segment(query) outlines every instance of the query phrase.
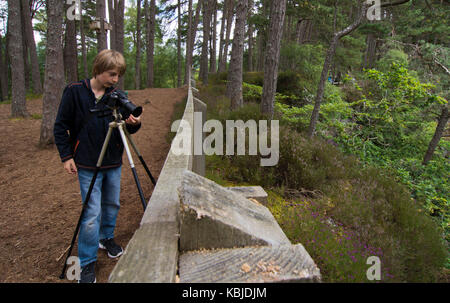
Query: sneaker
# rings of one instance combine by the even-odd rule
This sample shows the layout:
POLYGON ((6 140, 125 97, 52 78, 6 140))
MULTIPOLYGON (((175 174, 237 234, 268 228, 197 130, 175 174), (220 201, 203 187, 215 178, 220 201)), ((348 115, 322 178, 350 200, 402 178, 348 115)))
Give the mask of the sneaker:
POLYGON ((87 265, 82 267, 81 269, 80 280, 77 282, 80 283, 96 283, 95 268, 95 262, 92 262, 87 265))
POLYGON ((109 238, 111 239, 106 239, 100 240, 99 247, 99 248, 104 249, 106 249, 110 258, 116 258, 122 255, 123 254, 123 250, 122 247, 121 247, 115 243, 113 238, 109 238))

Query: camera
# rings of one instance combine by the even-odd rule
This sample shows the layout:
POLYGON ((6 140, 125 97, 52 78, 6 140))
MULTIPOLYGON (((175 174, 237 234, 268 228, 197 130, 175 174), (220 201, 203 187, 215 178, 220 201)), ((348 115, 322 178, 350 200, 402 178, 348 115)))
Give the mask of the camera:
POLYGON ((135 117, 137 117, 141 115, 142 111, 142 107, 134 105, 127 97, 125 93, 121 91, 113 91, 109 96, 106 101, 106 105, 112 108, 121 108, 125 111, 127 115, 131 114, 135 117))

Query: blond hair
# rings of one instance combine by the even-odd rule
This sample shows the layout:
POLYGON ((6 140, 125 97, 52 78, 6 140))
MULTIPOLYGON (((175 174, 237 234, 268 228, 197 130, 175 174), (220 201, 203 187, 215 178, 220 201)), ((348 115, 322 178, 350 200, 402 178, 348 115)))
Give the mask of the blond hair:
POLYGON ((125 60, 123 56, 120 52, 113 50, 105 49, 98 53, 94 60, 93 65, 93 75, 94 77, 106 71, 111 70, 117 68, 121 77, 126 71, 126 65, 125 60))

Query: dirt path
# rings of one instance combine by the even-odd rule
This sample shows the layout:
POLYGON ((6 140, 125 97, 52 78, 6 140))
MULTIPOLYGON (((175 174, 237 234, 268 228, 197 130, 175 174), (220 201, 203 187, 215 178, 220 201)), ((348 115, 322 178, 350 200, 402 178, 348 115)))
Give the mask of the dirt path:
MULTIPOLYGON (((64 172, 56 147, 44 150, 39 149, 37 145, 39 138, 41 119, 10 119, 10 104, 1 104, 0 109, 0 127, 1 133, 0 153, 0 282, 55 282, 68 281, 58 279, 65 257, 60 257, 70 244, 81 209, 81 201, 77 178, 64 172)), ((144 108, 142 129, 133 137, 154 178, 158 178, 170 146, 165 137, 170 130, 170 120, 173 110, 174 104, 184 99, 187 93, 185 88, 178 89, 151 89, 129 92, 129 97, 132 102, 144 108)), ((118 216, 115 237, 118 243, 125 247, 139 225, 143 212, 142 206, 128 162, 124 154, 122 176, 121 208, 118 216)), ((97 266, 97 282, 105 282, 117 261, 108 258, 104 250, 99 250, 97 266)), ((154 188, 134 152, 133 157, 145 196, 148 200, 154 188)), ((27 102, 27 109, 31 114, 40 115, 42 111, 42 101, 38 99, 27 102)), ((76 255, 76 245, 71 255, 76 255)))

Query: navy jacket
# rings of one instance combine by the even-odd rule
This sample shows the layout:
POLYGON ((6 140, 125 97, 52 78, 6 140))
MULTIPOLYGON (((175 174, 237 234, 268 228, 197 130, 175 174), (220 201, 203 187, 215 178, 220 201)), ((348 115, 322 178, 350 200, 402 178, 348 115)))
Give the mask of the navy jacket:
MULTIPOLYGON (((66 161, 73 158, 78 168, 95 169, 109 127, 109 123, 114 120, 112 112, 106 105, 104 101, 116 88, 110 88, 106 89, 105 94, 101 100, 96 104, 95 97, 90 85, 90 79, 86 79, 81 81, 69 84, 64 90, 54 126, 54 131, 55 143, 58 149, 62 162, 66 161), (112 114, 107 115, 103 114, 108 112, 112 114), (100 110, 93 112, 90 110, 100 110)), ((121 139, 119 130, 114 128, 105 155, 102 162, 101 169, 117 167, 122 164, 123 144, 121 139)), ((140 124, 135 126, 126 124, 127 129, 130 134, 137 132, 140 128, 140 124)), ((126 114, 122 112, 123 120, 127 118, 126 114)))

